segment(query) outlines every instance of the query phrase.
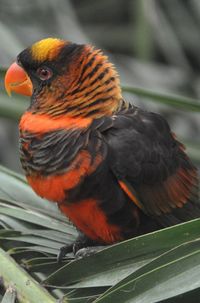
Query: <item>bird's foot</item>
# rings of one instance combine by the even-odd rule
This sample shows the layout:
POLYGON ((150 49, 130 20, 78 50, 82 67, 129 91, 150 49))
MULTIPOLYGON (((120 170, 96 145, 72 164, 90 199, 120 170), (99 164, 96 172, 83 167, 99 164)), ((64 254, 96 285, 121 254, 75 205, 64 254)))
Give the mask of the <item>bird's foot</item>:
POLYGON ((79 250, 84 247, 82 243, 78 241, 75 242, 71 244, 68 244, 60 248, 57 256, 57 261, 58 263, 62 262, 63 258, 69 253, 73 253, 74 255, 75 256, 78 250, 79 250))
POLYGON ((60 248, 60 249, 57 256, 57 261, 58 263, 62 262, 62 261, 66 254, 71 253, 73 253, 76 259, 77 258, 81 258, 85 256, 88 256, 98 251, 99 250, 101 250, 97 248, 103 246, 97 246, 100 245, 96 242, 92 240, 81 234, 74 243, 66 245, 60 248))

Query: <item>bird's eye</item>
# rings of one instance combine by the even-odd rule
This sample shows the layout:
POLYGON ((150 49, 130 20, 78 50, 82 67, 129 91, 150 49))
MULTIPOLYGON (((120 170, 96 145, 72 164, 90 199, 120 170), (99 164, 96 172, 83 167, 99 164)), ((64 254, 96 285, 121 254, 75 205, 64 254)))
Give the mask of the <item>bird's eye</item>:
POLYGON ((37 74, 41 80, 47 80, 51 78, 53 74, 52 70, 49 68, 45 67, 41 67, 39 68, 38 68, 36 72, 37 74))

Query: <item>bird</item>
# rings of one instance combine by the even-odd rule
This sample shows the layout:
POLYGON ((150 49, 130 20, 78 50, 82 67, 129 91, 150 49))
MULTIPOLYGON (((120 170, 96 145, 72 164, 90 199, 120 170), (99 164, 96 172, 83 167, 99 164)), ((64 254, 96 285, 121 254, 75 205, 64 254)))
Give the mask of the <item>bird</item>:
POLYGON ((200 217, 200 207, 198 193, 198 174, 197 169, 187 155, 184 145, 179 141, 167 122, 160 114, 148 111, 129 103, 123 98, 119 76, 115 67, 103 52, 89 44, 79 44, 56 38, 46 38, 34 43, 19 54, 16 60, 7 70, 5 78, 5 87, 8 93, 14 92, 30 97, 30 105, 23 114, 19 123, 19 132, 20 160, 28 182, 37 195, 56 203, 61 211, 76 227, 79 232, 77 239, 72 244, 61 247, 58 256, 58 260, 62 260, 67 253, 71 252, 75 253, 83 248, 101 245, 109 245, 144 234, 196 218, 200 217))

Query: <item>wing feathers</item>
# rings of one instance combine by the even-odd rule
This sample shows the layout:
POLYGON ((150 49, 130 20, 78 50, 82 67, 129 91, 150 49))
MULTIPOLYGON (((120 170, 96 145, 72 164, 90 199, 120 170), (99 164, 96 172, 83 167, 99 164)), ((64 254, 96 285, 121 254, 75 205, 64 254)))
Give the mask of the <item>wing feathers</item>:
POLYGON ((149 215, 156 215, 167 214, 171 212, 176 208, 182 208, 185 204, 190 202, 194 202, 198 200, 198 190, 197 171, 193 168, 189 170, 184 170, 181 168, 179 168, 176 173, 169 177, 163 182, 159 184, 155 184, 154 186, 142 185, 139 190, 139 195, 140 199, 144 205, 144 207, 149 215))
POLYGON ((167 123, 161 116, 156 114, 145 112, 141 110, 132 109, 126 113, 122 113, 116 116, 110 129, 106 136, 108 141, 110 157, 110 167, 121 187, 138 208, 147 214, 153 217, 165 216, 165 222, 170 221, 171 224, 178 223, 180 214, 180 218, 187 217, 187 220, 200 216, 200 205, 198 198, 198 177, 196 168, 193 166, 186 154, 184 146, 176 140, 167 123), (194 211, 187 204, 195 204, 194 211))

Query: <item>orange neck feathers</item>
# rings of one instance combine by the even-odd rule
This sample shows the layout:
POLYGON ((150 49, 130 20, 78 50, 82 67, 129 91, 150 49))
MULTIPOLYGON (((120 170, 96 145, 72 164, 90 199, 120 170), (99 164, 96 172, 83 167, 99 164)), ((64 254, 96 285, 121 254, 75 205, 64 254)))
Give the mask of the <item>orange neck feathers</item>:
POLYGON ((19 124, 19 129, 23 131, 27 131, 31 133, 40 133, 42 134, 47 132, 56 130, 61 129, 67 129, 65 130, 76 128, 87 128, 91 124, 92 120, 91 118, 78 118, 68 117, 64 115, 53 117, 47 114, 40 114, 36 115, 29 111, 28 111, 23 114, 19 124))

